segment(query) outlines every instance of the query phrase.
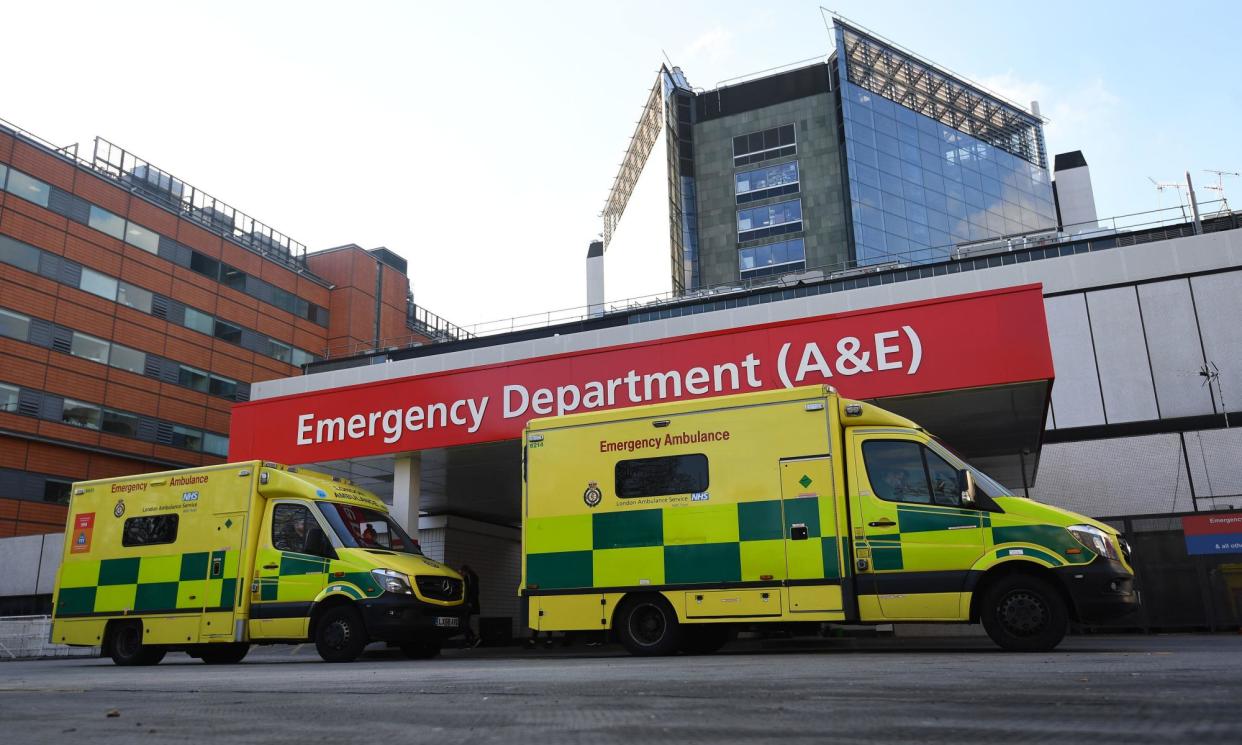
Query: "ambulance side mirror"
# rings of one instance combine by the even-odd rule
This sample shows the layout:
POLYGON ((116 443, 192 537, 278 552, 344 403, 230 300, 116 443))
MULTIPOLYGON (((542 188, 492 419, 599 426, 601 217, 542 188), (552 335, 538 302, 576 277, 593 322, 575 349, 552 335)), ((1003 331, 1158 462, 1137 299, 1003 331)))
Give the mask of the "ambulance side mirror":
POLYGON ((975 485, 972 473, 966 469, 958 470, 958 487, 961 497, 961 503, 966 506, 974 506, 976 502, 976 496, 975 485))

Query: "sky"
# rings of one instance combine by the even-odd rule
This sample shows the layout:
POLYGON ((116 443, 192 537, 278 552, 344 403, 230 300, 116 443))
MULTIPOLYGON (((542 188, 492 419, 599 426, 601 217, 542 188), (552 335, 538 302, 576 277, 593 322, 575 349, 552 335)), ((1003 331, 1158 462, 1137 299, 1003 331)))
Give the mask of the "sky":
MULTIPOLYGON (((586 245, 602 231, 599 214, 657 69, 668 58, 698 87, 713 88, 721 81, 829 53, 832 43, 817 2, 355 2, 72 3, 48 1, 6 5, 1 12, 0 117, 58 145, 78 142, 85 156, 99 135, 316 250, 349 243, 386 247, 407 258, 416 303, 464 327, 584 306, 586 245)), ((959 74, 1023 103, 1040 100, 1049 154, 1081 149, 1090 165, 1099 215, 1121 215, 1177 205, 1175 191, 1158 192, 1149 180, 1176 181, 1189 170, 1203 201, 1217 197, 1207 168, 1242 172, 1242 55, 1236 37, 1242 14, 1237 2, 1061 2, 1028 3, 835 1, 834 11, 959 74)), ((1225 178, 1225 192, 1242 208, 1242 178, 1225 178)))

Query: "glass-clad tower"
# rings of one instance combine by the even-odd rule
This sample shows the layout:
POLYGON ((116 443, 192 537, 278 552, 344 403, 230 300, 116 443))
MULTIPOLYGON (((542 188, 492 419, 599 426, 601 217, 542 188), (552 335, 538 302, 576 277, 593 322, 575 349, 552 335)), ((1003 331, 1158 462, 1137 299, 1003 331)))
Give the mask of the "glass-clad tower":
POLYGON ((983 91, 837 18, 834 22, 836 42, 833 70, 844 132, 855 260, 860 265, 897 261, 912 263, 944 259, 957 244, 1054 229, 1057 224, 1040 118, 983 91))

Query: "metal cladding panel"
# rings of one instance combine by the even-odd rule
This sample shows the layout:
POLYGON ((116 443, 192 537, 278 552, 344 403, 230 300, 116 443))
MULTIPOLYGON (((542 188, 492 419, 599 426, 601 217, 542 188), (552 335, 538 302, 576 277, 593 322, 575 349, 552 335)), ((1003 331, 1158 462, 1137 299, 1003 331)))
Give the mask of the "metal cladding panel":
POLYGON ((1189 283, 1184 278, 1170 281, 1138 285, 1137 289, 1160 414, 1164 419, 1213 413, 1211 398, 1198 373, 1203 361, 1202 345, 1189 283))
POLYGON ((1084 295, 1074 294, 1045 299, 1045 310, 1048 324, 1056 381, 1053 387, 1052 399, 1058 429, 1105 424, 1105 418, 1091 332, 1084 295))
POLYGON ((1159 418, 1137 296, 1133 288, 1124 287, 1087 293, 1086 296, 1106 417, 1109 423, 1149 420, 1159 418))
POLYGON ((1194 510, 1192 492, 1183 462, 1181 444, 1177 434, 1156 435, 1048 444, 1041 451, 1038 479, 1030 494, 1036 500, 1094 517, 1111 515, 1157 513, 1194 510))
POLYGON ((1242 271, 1193 277, 1191 282, 1206 359, 1218 368, 1227 411, 1242 411, 1242 293, 1238 293, 1242 271))

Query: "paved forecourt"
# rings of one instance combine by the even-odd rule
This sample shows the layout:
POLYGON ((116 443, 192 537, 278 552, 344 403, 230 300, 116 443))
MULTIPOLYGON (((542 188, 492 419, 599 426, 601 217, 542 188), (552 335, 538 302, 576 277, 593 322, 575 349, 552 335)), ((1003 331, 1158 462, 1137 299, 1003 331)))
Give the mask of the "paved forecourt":
POLYGON ((453 650, 434 661, 411 661, 380 651, 355 664, 322 664, 309 649, 282 647, 259 650, 239 666, 208 666, 174 654, 156 668, 118 668, 105 660, 61 660, 0 663, 0 719, 13 743, 230 742, 559 742, 621 743, 667 741, 716 743, 748 741, 977 743, 1088 740, 1141 743, 1237 741, 1242 725, 1242 637, 1234 635, 1158 637, 1074 637, 1050 654, 1010 654, 996 651, 983 639, 892 639, 744 644, 716 656, 632 659, 611 647, 521 650, 453 650))

